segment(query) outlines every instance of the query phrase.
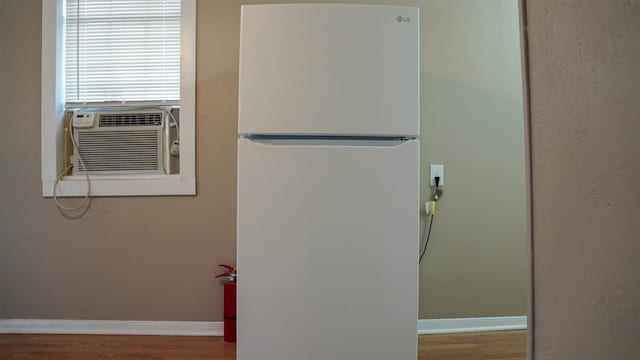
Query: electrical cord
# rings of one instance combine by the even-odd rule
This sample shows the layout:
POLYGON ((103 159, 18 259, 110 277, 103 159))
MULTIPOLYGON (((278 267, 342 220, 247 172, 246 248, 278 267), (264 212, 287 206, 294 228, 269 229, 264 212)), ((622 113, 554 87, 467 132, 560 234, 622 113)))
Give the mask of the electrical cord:
MULTIPOLYGON (((167 113, 173 122, 175 126, 176 130, 176 137, 172 142, 170 154, 172 155, 179 155, 180 133, 179 123, 178 122, 174 116, 171 110, 169 110, 163 109, 165 113, 167 113), (176 146, 178 150, 175 154, 173 152, 173 146, 176 146)), ((169 124, 169 130, 171 127, 171 121, 169 124)))
POLYGON ((429 226, 428 233, 426 227, 427 225, 425 221, 425 227, 423 231, 423 237, 421 243, 425 242, 420 254, 419 260, 419 264, 421 264, 423 258, 426 253, 431 233, 433 226, 433 222, 435 215, 436 206, 440 196, 438 192, 439 183, 441 178, 437 175, 434 179, 435 184, 435 188, 433 194, 433 201, 434 201, 432 209, 429 211, 431 216, 429 222, 429 226), (425 234, 426 236, 426 242, 425 239, 425 234))
MULTIPOLYGON (((178 121, 176 119, 173 114, 171 110, 169 110, 163 109, 164 112, 168 114, 172 121, 175 126, 176 130, 176 139, 173 141, 178 141, 179 143, 180 137, 180 130, 178 121)), ((169 125, 171 128, 171 123, 169 125)))
POLYGON ((424 246, 420 255, 419 260, 419 264, 421 264, 423 258, 426 253, 427 248, 430 237, 431 231, 433 224, 434 215, 432 213, 431 215, 429 223, 428 235, 427 232, 427 224, 425 221, 425 227, 423 233, 423 237, 421 243, 424 242, 424 246), (424 240, 426 234, 426 243, 424 240))
MULTIPOLYGON (((53 191, 53 198, 56 205, 61 211, 75 211, 90 205, 91 194, 91 181, 88 170, 85 165, 81 156, 79 150, 77 152, 78 159, 80 163, 85 171, 85 173, 87 184, 87 191, 82 201, 78 204, 74 206, 66 206, 61 203, 58 199, 57 190, 59 186, 59 182, 63 179, 65 175, 73 166, 73 164, 71 164, 61 172, 58 175, 54 184, 53 191)), ((69 130, 65 129, 68 133, 72 143, 75 149, 79 149, 75 140, 73 133, 72 126, 69 126, 69 130)))

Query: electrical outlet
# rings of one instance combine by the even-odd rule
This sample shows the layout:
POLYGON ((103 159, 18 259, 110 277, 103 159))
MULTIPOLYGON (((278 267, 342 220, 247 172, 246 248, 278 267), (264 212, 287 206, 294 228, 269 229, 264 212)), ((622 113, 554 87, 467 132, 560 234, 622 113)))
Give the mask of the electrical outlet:
POLYGON ((444 165, 440 164, 431 164, 430 167, 430 184, 431 186, 435 186, 435 177, 437 176, 440 178, 439 183, 439 187, 440 187, 444 186, 444 165))

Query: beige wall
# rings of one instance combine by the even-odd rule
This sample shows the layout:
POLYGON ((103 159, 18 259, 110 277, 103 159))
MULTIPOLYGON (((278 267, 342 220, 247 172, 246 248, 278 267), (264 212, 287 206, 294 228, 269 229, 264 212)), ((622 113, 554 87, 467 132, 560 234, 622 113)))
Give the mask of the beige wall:
POLYGON ((4 140, 0 142, 1 175, 0 182, 0 318, 138 319, 143 320, 222 320, 222 287, 213 279, 218 263, 233 263, 235 258, 235 182, 236 106, 237 20, 231 22, 215 5, 223 2, 200 2, 199 10, 197 126, 197 157, 198 197, 180 197, 96 198, 87 215, 78 220, 68 220, 58 213, 52 199, 42 199, 40 173, 40 80, 41 0, 0 1, 0 92, 0 105, 3 109, 4 140))
POLYGON ((532 141, 533 204, 535 287, 535 360, 573 360, 640 359, 640 173, 640 2, 616 0, 527 1, 529 35, 532 141))
MULTIPOLYGON (((421 266, 420 318, 429 318, 522 315, 526 313, 526 216, 524 130, 518 12, 517 1, 490 0, 421 1, 422 33, 422 176, 424 185, 429 180, 429 163, 445 164, 445 180, 444 193, 439 203, 427 254, 421 266)), ((425 201, 428 194, 424 188, 422 196, 425 201)))
MULTIPOLYGON (((51 200, 41 198, 40 171, 40 0, 0 1, 0 77, 3 81, 0 90, 5 139, 0 142, 0 190, 0 318, 136 319, 141 320, 222 320, 221 287, 212 278, 218 263, 235 261, 235 157, 239 11, 240 1, 198 1, 197 80, 197 163, 198 197, 97 198, 85 218, 70 221, 59 214, 51 200)), ((421 317, 451 317, 517 315, 525 313, 525 209, 522 120, 516 0, 394 1, 351 1, 356 2, 420 5, 422 14, 422 84, 423 162, 445 163, 446 187, 432 235, 429 253, 422 270, 421 317)))

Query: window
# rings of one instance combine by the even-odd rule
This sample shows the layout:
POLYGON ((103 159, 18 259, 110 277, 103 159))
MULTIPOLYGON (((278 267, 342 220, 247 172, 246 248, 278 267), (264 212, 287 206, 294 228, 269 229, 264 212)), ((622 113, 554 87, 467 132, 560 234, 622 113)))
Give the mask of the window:
MULTIPOLYGON (((142 108, 179 107, 180 152, 178 169, 175 174, 91 174, 92 195, 104 196, 115 195, 170 195, 195 194, 195 0, 43 0, 42 37, 42 175, 44 196, 52 196, 56 178, 65 168, 66 157, 64 115, 65 109, 103 108, 111 111, 138 110, 142 108)), ((69 175, 60 180, 57 192, 58 196, 80 196, 86 193, 87 185, 84 176, 69 175)))
POLYGON ((180 97, 180 0, 159 0, 151 1, 129 0, 67 0, 65 21, 65 81, 65 99, 67 103, 77 103, 115 101, 141 101, 162 102, 167 101, 178 102, 180 97))

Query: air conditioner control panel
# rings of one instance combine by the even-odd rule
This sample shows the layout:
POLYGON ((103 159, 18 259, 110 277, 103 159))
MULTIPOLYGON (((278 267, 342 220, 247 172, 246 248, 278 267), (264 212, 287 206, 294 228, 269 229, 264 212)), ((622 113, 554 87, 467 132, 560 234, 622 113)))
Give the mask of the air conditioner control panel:
POLYGON ((95 113, 91 112, 77 112, 73 114, 72 120, 72 124, 73 128, 93 128, 95 124, 95 113))

